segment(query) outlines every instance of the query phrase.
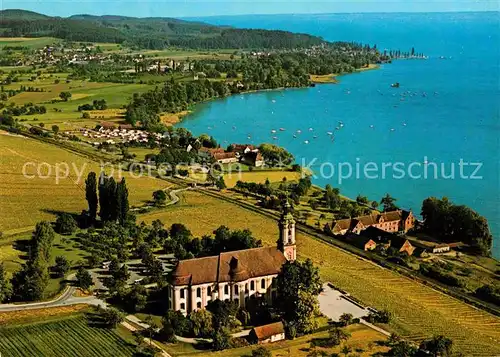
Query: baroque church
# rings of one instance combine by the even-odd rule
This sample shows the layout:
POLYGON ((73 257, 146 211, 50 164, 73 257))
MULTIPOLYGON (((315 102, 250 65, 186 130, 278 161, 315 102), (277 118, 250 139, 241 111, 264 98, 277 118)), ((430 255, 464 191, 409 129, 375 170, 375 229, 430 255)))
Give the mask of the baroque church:
POLYGON ((290 211, 290 205, 286 205, 279 222, 279 239, 276 247, 265 247, 220 253, 219 255, 179 261, 172 274, 172 281, 168 288, 168 294, 169 308, 181 312, 186 315, 195 310, 204 308, 212 300, 234 301, 243 307, 248 299, 259 297, 264 298, 271 304, 276 297, 276 279, 285 261, 294 261, 296 257, 295 221, 290 211))

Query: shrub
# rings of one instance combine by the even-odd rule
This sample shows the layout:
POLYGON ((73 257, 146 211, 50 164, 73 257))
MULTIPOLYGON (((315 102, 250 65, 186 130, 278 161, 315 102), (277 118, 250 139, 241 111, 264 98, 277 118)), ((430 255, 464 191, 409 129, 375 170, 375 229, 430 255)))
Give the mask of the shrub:
POLYGON ((271 357, 272 355, 270 351, 266 348, 261 346, 253 350, 252 351, 252 357, 271 357))
POLYGON ((68 234, 66 235, 72 234, 76 231, 77 227, 77 224, 75 220, 70 214, 64 213, 57 218, 56 223, 56 232, 60 234, 68 234))

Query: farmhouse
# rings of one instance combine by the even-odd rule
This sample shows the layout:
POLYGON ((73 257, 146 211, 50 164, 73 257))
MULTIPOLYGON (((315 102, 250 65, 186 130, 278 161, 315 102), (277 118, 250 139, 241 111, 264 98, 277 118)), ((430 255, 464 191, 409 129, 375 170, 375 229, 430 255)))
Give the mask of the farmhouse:
POLYGON ((270 343, 280 341, 285 339, 284 327, 282 322, 273 323, 253 328, 250 332, 249 338, 251 342, 261 344, 270 343))
POLYGON ((264 247, 221 253, 217 256, 213 256, 179 261, 172 273, 172 278, 168 288, 168 296, 169 308, 187 314, 194 310, 204 308, 212 300, 217 299, 236 302, 239 306, 244 307, 247 301, 254 298, 264 298, 270 305, 276 297, 276 279, 283 264, 288 260, 293 262, 296 258, 295 221, 289 210, 289 206, 286 206, 279 223, 279 234, 278 247, 264 247))
POLYGON ((388 212, 363 216, 350 219, 337 220, 325 226, 325 230, 335 235, 343 235, 347 233, 353 233, 358 234, 369 227, 375 227, 387 232, 395 233, 398 232, 406 232, 414 226, 415 219, 411 211, 399 210, 388 212))

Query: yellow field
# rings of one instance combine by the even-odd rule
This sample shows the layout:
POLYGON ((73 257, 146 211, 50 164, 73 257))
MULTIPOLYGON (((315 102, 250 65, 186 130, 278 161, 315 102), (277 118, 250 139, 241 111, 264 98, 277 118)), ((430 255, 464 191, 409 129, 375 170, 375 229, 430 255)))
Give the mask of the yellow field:
POLYGON ((186 110, 178 113, 167 113, 160 115, 160 118, 162 122, 166 125, 171 126, 181 121, 183 117, 189 114, 191 112, 186 110))
MULTIPOLYGON (((395 314, 395 318, 391 325, 395 330, 407 337, 418 341, 436 334, 443 334, 453 339, 459 350, 468 355, 486 356, 490 357, 500 353, 500 318, 481 311, 450 297, 348 253, 299 233, 297 237, 298 241, 298 254, 301 259, 310 258, 320 267, 322 278, 349 292, 364 303, 379 309, 386 308, 395 314)), ((165 210, 140 216, 139 221, 144 220, 150 222, 155 219, 160 219, 164 224, 183 223, 197 236, 210 233, 219 226, 223 224, 233 229, 249 228, 257 239, 262 239, 266 245, 274 245, 278 235, 276 222, 227 202, 212 198, 196 192, 185 192, 180 203, 165 210)))
MULTIPOLYGON (((362 325, 351 325, 345 329, 350 332, 351 336, 345 344, 332 348, 315 348, 319 351, 323 351, 330 355, 334 353, 340 353, 341 347, 345 345, 351 347, 353 352, 357 349, 364 350, 361 352, 357 352, 356 356, 365 357, 371 356, 377 353, 387 352, 388 348, 376 344, 377 341, 385 341, 385 336, 377 332, 362 325)), ((311 349, 311 341, 315 339, 322 339, 328 337, 328 332, 323 332, 301 337, 294 340, 275 343, 264 346, 271 350, 273 357, 286 356, 305 357, 314 349, 311 349)), ((219 352, 208 353, 209 356, 229 357, 246 356, 251 356, 251 350, 258 346, 250 346, 241 348, 231 349, 219 352)))
MULTIPOLYGON (((81 156, 69 152, 52 145, 23 137, 0 133, 0 213, 0 230, 5 234, 13 233, 24 228, 29 229, 39 221, 45 219, 54 220, 54 212, 60 211, 77 213, 86 208, 84 181, 88 172, 92 171, 99 172, 99 164, 81 156), (29 177, 23 176, 23 167, 26 163, 26 173, 29 177), (37 169, 44 178, 38 178, 37 169), (66 174, 66 163, 69 167, 69 173, 66 174)), ((127 179, 131 205, 141 205, 146 201, 151 199, 153 191, 170 186, 165 182, 152 178, 143 177, 139 179, 132 178, 127 171, 121 174, 127 179)), ((114 178, 120 173, 115 169, 114 178)))
POLYGON ((225 175, 224 180, 228 188, 234 187, 238 181, 261 183, 265 183, 266 179, 269 179, 270 182, 280 182, 285 176, 288 181, 298 180, 300 177, 300 173, 287 171, 249 171, 245 171, 240 174, 236 173, 230 174, 225 175))

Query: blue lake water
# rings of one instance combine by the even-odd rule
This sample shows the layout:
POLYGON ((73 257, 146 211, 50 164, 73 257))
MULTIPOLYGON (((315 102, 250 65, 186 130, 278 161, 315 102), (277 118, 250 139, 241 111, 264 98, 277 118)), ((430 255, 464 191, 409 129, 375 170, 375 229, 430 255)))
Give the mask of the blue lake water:
POLYGON ((430 196, 446 196, 456 203, 469 205, 487 218, 495 238, 494 255, 500 257, 500 88, 500 37, 498 13, 452 13, 446 14, 368 14, 249 16, 205 18, 206 22, 250 28, 280 29, 319 35, 328 40, 343 40, 377 44, 378 48, 409 50, 412 46, 429 56, 429 60, 403 60, 384 65, 380 69, 340 77, 341 83, 320 85, 314 88, 284 90, 246 94, 198 105, 193 114, 180 124, 196 134, 207 133, 214 136, 220 143, 252 143, 273 142, 286 148, 294 154, 298 163, 308 165, 316 159, 311 167, 316 175, 314 183, 323 186, 329 183, 351 198, 359 194, 378 200, 387 192, 398 199, 397 204, 419 214, 422 200, 430 196), (482 179, 465 179, 473 173, 475 165, 465 165, 460 173, 460 159, 465 163, 482 163, 477 175, 482 179), (354 171, 351 177, 339 181, 339 164, 343 162, 343 174, 348 175, 348 162, 354 171), (331 165, 323 167, 323 178, 320 169, 324 162, 332 163, 336 171, 332 176, 331 165), (390 167, 389 163, 405 170, 405 176, 390 167), (454 165, 454 179, 443 178, 441 162, 444 166, 444 175, 450 177, 454 165), (391 88, 390 83, 401 82, 401 89, 391 88), (362 169, 367 165, 373 170, 365 174, 362 169), (435 167, 437 163, 439 178, 434 178, 435 167), (385 178, 381 177, 384 162, 386 166, 385 178), (413 162, 411 173, 415 178, 409 177, 409 166, 413 162), (356 175, 356 164, 361 170, 356 175), (334 141, 328 132, 334 132, 334 141), (344 126, 337 130, 340 121, 344 126), (428 168, 424 179, 424 167, 428 168))

